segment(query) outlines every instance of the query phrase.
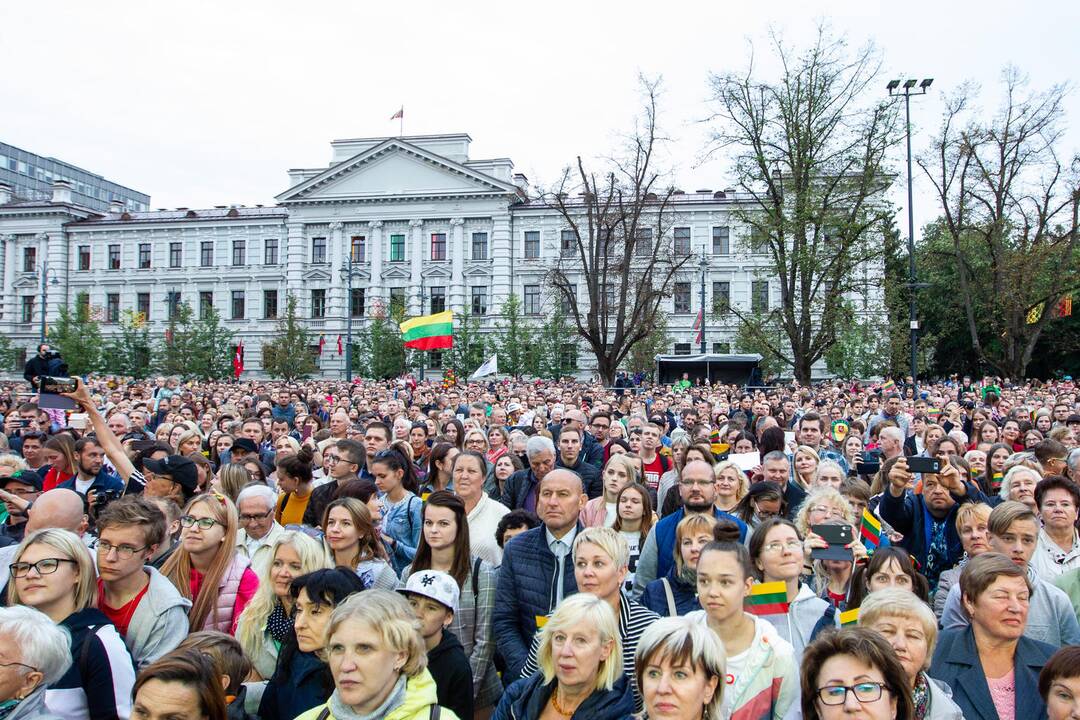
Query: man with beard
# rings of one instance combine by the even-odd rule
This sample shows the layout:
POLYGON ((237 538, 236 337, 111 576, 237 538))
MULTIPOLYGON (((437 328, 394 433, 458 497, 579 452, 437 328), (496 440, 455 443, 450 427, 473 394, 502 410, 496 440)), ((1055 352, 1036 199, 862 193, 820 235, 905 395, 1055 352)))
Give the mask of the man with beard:
POLYGON ((76 456, 78 467, 76 475, 64 483, 60 483, 57 487, 76 491, 85 498, 90 508, 94 508, 97 498, 105 493, 111 493, 118 497, 125 491, 125 482, 104 468, 105 450, 93 437, 83 437, 75 443, 76 456))
POLYGON ((667 574, 674 563, 674 549, 677 524, 688 514, 703 514, 711 511, 716 519, 728 519, 740 527, 740 542, 745 542, 748 530, 746 524, 729 513, 716 509, 714 504, 716 497, 715 479, 712 466, 701 459, 684 464, 678 483, 678 487, 683 503, 682 507, 661 519, 650 531, 641 550, 634 579, 634 596, 639 597, 648 583, 667 574))

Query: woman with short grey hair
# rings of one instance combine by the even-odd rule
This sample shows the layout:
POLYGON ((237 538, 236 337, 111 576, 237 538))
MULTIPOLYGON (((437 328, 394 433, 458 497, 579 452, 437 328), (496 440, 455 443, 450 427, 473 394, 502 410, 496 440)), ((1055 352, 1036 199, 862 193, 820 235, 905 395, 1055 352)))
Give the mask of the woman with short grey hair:
POLYGON ((45 707, 45 687, 58 681, 67 671, 72 661, 70 634, 64 626, 56 624, 42 612, 26 606, 0 607, 0 708, 15 703, 4 715, 5 720, 62 720, 45 707))

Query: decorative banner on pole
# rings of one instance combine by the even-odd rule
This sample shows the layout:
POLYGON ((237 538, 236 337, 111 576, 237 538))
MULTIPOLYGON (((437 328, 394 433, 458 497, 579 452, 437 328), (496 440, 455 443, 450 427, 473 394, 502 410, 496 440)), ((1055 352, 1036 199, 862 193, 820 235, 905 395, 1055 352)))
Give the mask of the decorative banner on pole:
POLYGON ((498 365, 497 354, 495 354, 485 362, 473 373, 469 377, 470 381, 478 379, 489 375, 498 374, 498 365))

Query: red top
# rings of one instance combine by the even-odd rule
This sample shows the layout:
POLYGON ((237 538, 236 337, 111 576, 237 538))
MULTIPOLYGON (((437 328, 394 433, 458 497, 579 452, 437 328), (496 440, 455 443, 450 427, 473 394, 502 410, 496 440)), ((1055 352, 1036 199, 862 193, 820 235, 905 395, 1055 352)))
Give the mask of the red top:
POLYGON ((647 488, 654 490, 658 489, 660 479, 663 473, 663 464, 658 451, 652 462, 643 465, 643 473, 644 483, 647 488))
POLYGON ((134 612, 146 593, 149 586, 149 582, 127 603, 119 608, 111 608, 105 601, 103 581, 98 578, 98 604, 99 608, 115 626, 121 636, 126 636, 134 612))
POLYGON ((56 466, 52 466, 43 478, 43 493, 51 490, 61 483, 65 482, 73 477, 74 473, 61 473, 56 466))

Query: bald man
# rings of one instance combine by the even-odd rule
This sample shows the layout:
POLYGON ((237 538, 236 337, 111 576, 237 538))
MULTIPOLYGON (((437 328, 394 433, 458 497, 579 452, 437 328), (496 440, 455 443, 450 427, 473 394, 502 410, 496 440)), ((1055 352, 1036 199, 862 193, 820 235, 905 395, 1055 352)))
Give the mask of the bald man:
MULTIPOLYGON (((82 538, 89 527, 89 520, 84 511, 84 502, 81 496, 73 490, 56 488, 41 495, 29 508, 24 537, 29 537, 34 531, 54 528, 72 531, 82 538)), ((18 545, 12 545, 0 549, 0 586, 3 590, 0 600, 0 604, 6 605, 7 592, 6 588, 10 575, 9 565, 13 562, 18 545)))
POLYGON ((581 528, 578 518, 587 500, 580 477, 574 472, 564 469, 552 469, 539 483, 536 507, 543 524, 514 537, 504 548, 503 561, 499 571, 496 600, 492 615, 493 631, 498 646, 507 664, 504 680, 509 683, 517 679, 527 659, 531 642, 541 623, 563 598, 577 592, 571 552, 576 535, 581 528))

